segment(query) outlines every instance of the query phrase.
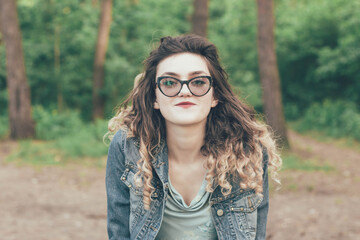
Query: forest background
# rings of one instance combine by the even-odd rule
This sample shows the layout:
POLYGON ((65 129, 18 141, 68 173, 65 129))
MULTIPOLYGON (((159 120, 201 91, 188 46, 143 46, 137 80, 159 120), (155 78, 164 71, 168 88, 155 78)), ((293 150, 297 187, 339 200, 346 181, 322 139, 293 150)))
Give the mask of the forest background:
MULTIPOLYGON (((288 122, 299 122, 293 126, 299 130, 316 129, 336 138, 345 136, 360 140, 360 117, 359 113, 360 99, 360 3, 356 0, 342 1, 276 0, 274 11, 276 22, 275 34, 276 40, 276 48, 285 116, 288 122)), ((98 1, 74 0, 55 1, 19 0, 17 4, 23 44, 27 79, 31 90, 32 115, 36 123, 36 138, 41 139, 53 139, 68 132, 78 131, 91 120, 92 106, 92 76, 100 9, 98 1)), ((191 29, 192 0, 171 1, 161 0, 150 0, 144 1, 129 0, 113 2, 113 16, 105 65, 105 84, 99 93, 105 100, 105 120, 114 115, 114 109, 124 98, 132 88, 135 76, 142 71, 142 63, 152 48, 162 36, 189 33, 191 29)), ((218 46, 223 63, 230 77, 231 84, 242 99, 255 107, 260 113, 263 109, 261 85, 259 79, 256 38, 256 27, 257 21, 255 1, 242 1, 226 0, 209 2, 208 38, 218 46)), ((8 134, 8 98, 6 82, 6 56, 4 44, 0 41, 0 137, 5 139, 8 134)))
MULTIPOLYGON (((276 47, 285 115, 287 121, 297 121, 302 123, 295 126, 300 130, 316 129, 335 137, 347 136, 360 140, 360 118, 359 114, 360 98, 360 4, 358 0, 340 1, 276 0, 274 11, 276 22, 275 34, 276 38, 276 47)), ((77 131, 91 120, 92 106, 92 83, 93 65, 99 20, 100 4, 95 1, 18 0, 18 14, 22 36, 27 77, 31 91, 32 113, 36 123, 36 136, 40 139, 53 139, 68 132, 77 131)), ((142 63, 152 48, 162 36, 189 33, 191 29, 192 0, 175 1, 157 0, 138 1, 128 0, 113 2, 113 16, 105 65, 105 84, 99 93, 105 100, 105 119, 109 119, 114 113, 114 109, 124 98, 132 87, 135 76, 142 71, 142 63)), ((262 112, 262 101, 258 67, 256 39, 256 1, 210 1, 209 6, 208 38, 218 46, 223 63, 239 96, 262 112)), ((8 99, 6 81, 6 57, 4 44, 0 41, 0 137, 5 138, 8 134, 8 99)))
MULTIPOLYGON (((115 107, 119 105, 133 87, 135 76, 143 71, 142 62, 162 36, 190 33, 192 29, 193 0, 125 0, 112 2, 112 19, 105 65, 104 85, 98 93, 105 101, 104 117, 96 120, 92 118, 93 107, 92 103, 94 63, 102 0, 17 0, 18 19, 22 36, 27 82, 30 86, 32 118, 35 122, 35 138, 15 141, 10 139, 5 39, 0 34, 0 184, 0 212, 4 213, 0 227, 0 234, 11 239, 48 239, 49 232, 60 239, 103 239, 106 234, 106 198, 104 186, 104 171, 108 146, 102 142, 107 129, 107 122, 115 113, 115 107)), ((360 226, 360 211, 347 207, 356 205, 360 198, 358 194, 360 147, 360 0, 274 0, 276 54, 281 83, 282 103, 292 146, 291 151, 283 152, 282 189, 276 194, 271 184, 271 204, 267 239, 358 239, 360 226)), ((257 1, 243 0, 210 0, 207 27, 207 38, 217 46, 231 83, 239 97, 253 106, 260 113, 264 113, 259 68, 257 38, 257 1)))

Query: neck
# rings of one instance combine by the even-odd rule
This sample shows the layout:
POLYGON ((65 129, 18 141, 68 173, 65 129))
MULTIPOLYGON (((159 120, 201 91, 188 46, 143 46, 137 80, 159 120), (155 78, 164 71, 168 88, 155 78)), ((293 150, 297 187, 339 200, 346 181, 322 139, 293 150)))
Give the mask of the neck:
POLYGON ((202 161, 204 157, 201 154, 200 150, 204 142, 205 132, 205 122, 194 125, 186 126, 181 126, 168 124, 166 125, 167 133, 167 143, 169 155, 169 161, 173 161, 180 164, 183 163, 187 164, 202 161))

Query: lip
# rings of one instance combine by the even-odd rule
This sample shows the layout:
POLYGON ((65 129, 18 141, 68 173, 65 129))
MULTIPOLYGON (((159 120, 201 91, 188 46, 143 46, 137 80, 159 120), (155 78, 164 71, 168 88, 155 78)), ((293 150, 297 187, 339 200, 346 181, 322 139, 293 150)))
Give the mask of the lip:
POLYGON ((193 103, 188 101, 183 101, 185 102, 181 102, 175 105, 176 106, 182 107, 185 108, 187 108, 195 105, 197 105, 193 103))

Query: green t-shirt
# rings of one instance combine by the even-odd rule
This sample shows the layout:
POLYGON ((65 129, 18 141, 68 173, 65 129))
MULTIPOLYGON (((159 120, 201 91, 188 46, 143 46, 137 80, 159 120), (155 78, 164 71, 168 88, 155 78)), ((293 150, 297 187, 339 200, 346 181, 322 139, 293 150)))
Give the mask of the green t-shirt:
POLYGON ((185 203, 182 197, 171 184, 170 179, 169 180, 169 196, 166 202, 163 220, 158 234, 155 240, 217 240, 217 234, 211 218, 211 211, 209 201, 210 193, 206 191, 207 181, 204 179, 203 183, 198 193, 189 206, 185 203))

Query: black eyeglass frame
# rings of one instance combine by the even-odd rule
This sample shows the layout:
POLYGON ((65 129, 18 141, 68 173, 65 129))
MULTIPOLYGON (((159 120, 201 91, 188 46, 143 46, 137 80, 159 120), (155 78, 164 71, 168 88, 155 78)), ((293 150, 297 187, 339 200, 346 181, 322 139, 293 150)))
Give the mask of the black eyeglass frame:
POLYGON ((168 97, 174 97, 178 95, 181 91, 183 87, 184 84, 186 84, 188 88, 192 95, 199 97, 206 95, 210 90, 212 86, 213 81, 211 76, 199 76, 192 78, 188 80, 181 80, 174 77, 168 76, 157 77, 157 85, 162 93, 164 95, 168 97), (181 86, 179 90, 175 95, 171 95, 171 96, 165 94, 162 90, 160 86, 160 81, 165 78, 169 78, 173 79, 177 81, 181 84, 181 86), (209 81, 209 88, 205 93, 201 95, 197 95, 192 92, 189 86, 189 83, 194 80, 200 78, 207 78, 209 81))

